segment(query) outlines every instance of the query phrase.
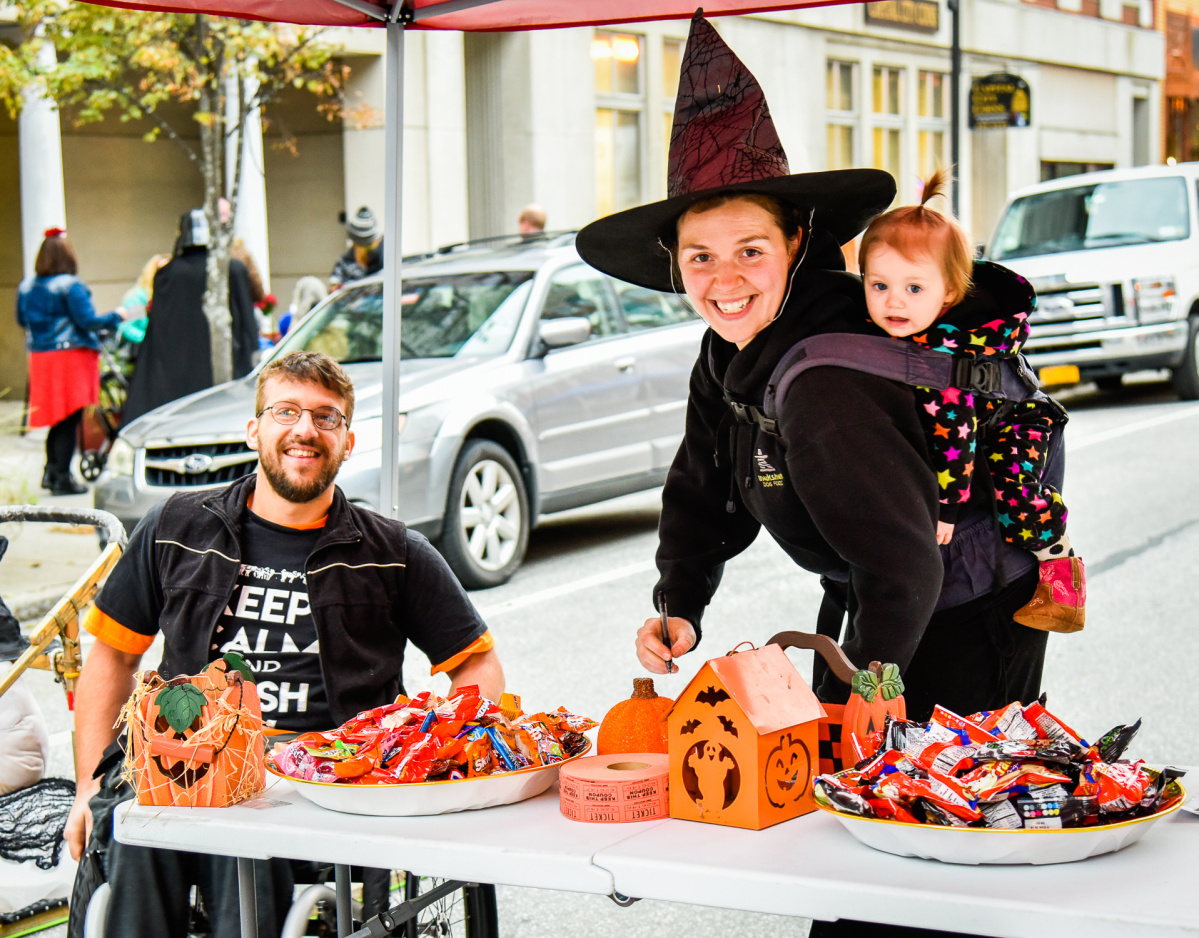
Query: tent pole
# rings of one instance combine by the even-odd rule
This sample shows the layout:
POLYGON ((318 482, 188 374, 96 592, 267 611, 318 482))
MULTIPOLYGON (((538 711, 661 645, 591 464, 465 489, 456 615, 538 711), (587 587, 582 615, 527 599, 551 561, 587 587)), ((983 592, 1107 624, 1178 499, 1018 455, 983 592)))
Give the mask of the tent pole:
POLYGON ((388 518, 398 518, 399 465, 398 460, 400 400, 399 391, 401 348, 401 303, 403 127, 404 23, 389 20, 386 24, 386 64, 385 131, 383 327, 382 340, 382 453, 380 471, 380 512, 388 518))

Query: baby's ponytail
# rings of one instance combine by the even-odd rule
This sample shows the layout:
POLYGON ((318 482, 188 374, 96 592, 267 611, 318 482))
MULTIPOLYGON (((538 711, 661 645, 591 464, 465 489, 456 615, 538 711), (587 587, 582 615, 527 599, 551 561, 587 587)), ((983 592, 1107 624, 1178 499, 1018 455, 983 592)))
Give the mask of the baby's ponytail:
POLYGON ((926 256, 934 258, 941 268, 948 289, 954 303, 960 302, 970 290, 974 252, 970 236, 956 219, 928 205, 933 198, 946 195, 952 179, 949 169, 939 168, 923 181, 920 203, 914 205, 902 206, 880 215, 873 219, 863 234, 858 253, 860 274, 865 275, 870 253, 880 245, 892 248, 911 261, 926 256))

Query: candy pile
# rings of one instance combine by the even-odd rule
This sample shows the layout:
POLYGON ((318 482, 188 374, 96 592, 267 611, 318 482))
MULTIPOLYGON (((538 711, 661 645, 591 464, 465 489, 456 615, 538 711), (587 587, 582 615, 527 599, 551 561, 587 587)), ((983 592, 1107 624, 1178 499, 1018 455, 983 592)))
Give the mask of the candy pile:
POLYGON ((349 782, 361 784, 393 784, 473 778, 558 762, 584 751, 589 743, 582 733, 598 724, 589 719, 561 710, 529 716, 522 713, 518 695, 504 694, 498 704, 480 696, 476 686, 468 686, 449 700, 425 692, 414 698, 399 697, 393 704, 365 711, 333 731, 305 733, 286 744, 279 743, 267 757, 277 771, 294 778, 322 782, 349 782))
POLYGON ((851 769, 817 778, 814 791, 817 802, 839 812, 864 817, 956 827, 983 827, 1005 829, 1051 829, 1114 823, 1163 811, 1180 797, 1180 787, 1170 783, 1184 773, 1171 767, 1162 771, 1119 759, 1141 725, 1116 726, 1092 746, 1045 708, 1043 699, 1026 706, 1016 702, 1000 710, 963 717, 938 706, 927 725, 888 717, 883 729, 872 734, 863 745, 868 756, 851 769))

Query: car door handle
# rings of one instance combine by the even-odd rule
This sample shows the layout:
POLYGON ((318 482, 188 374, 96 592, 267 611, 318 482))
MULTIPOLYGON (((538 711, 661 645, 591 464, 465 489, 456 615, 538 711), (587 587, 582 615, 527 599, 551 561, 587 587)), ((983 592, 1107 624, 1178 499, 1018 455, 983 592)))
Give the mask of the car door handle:
POLYGON ((620 372, 627 372, 635 366, 637 360, 633 357, 625 357, 614 360, 614 365, 620 372))

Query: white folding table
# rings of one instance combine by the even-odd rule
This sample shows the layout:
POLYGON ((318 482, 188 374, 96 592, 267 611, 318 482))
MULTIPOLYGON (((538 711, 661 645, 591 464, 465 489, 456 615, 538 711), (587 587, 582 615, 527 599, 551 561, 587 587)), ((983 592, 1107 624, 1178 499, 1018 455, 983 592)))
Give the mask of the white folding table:
MULTIPOLYGON (((1078 863, 1043 866, 962 866, 891 856, 857 843, 833 818, 820 811, 758 832, 677 820, 604 825, 573 822, 560 815, 556 788, 520 804, 432 817, 384 818, 335 813, 308 802, 285 780, 273 779, 266 792, 249 803, 221 809, 163 808, 124 803, 115 810, 115 836, 123 843, 235 856, 245 861, 275 857, 414 871, 446 879, 650 899, 829 920, 844 918, 1017 938, 1199 938, 1199 818, 1183 810, 1156 823, 1139 842, 1119 852, 1078 863)), ((243 875, 243 902, 251 881, 243 875)))

